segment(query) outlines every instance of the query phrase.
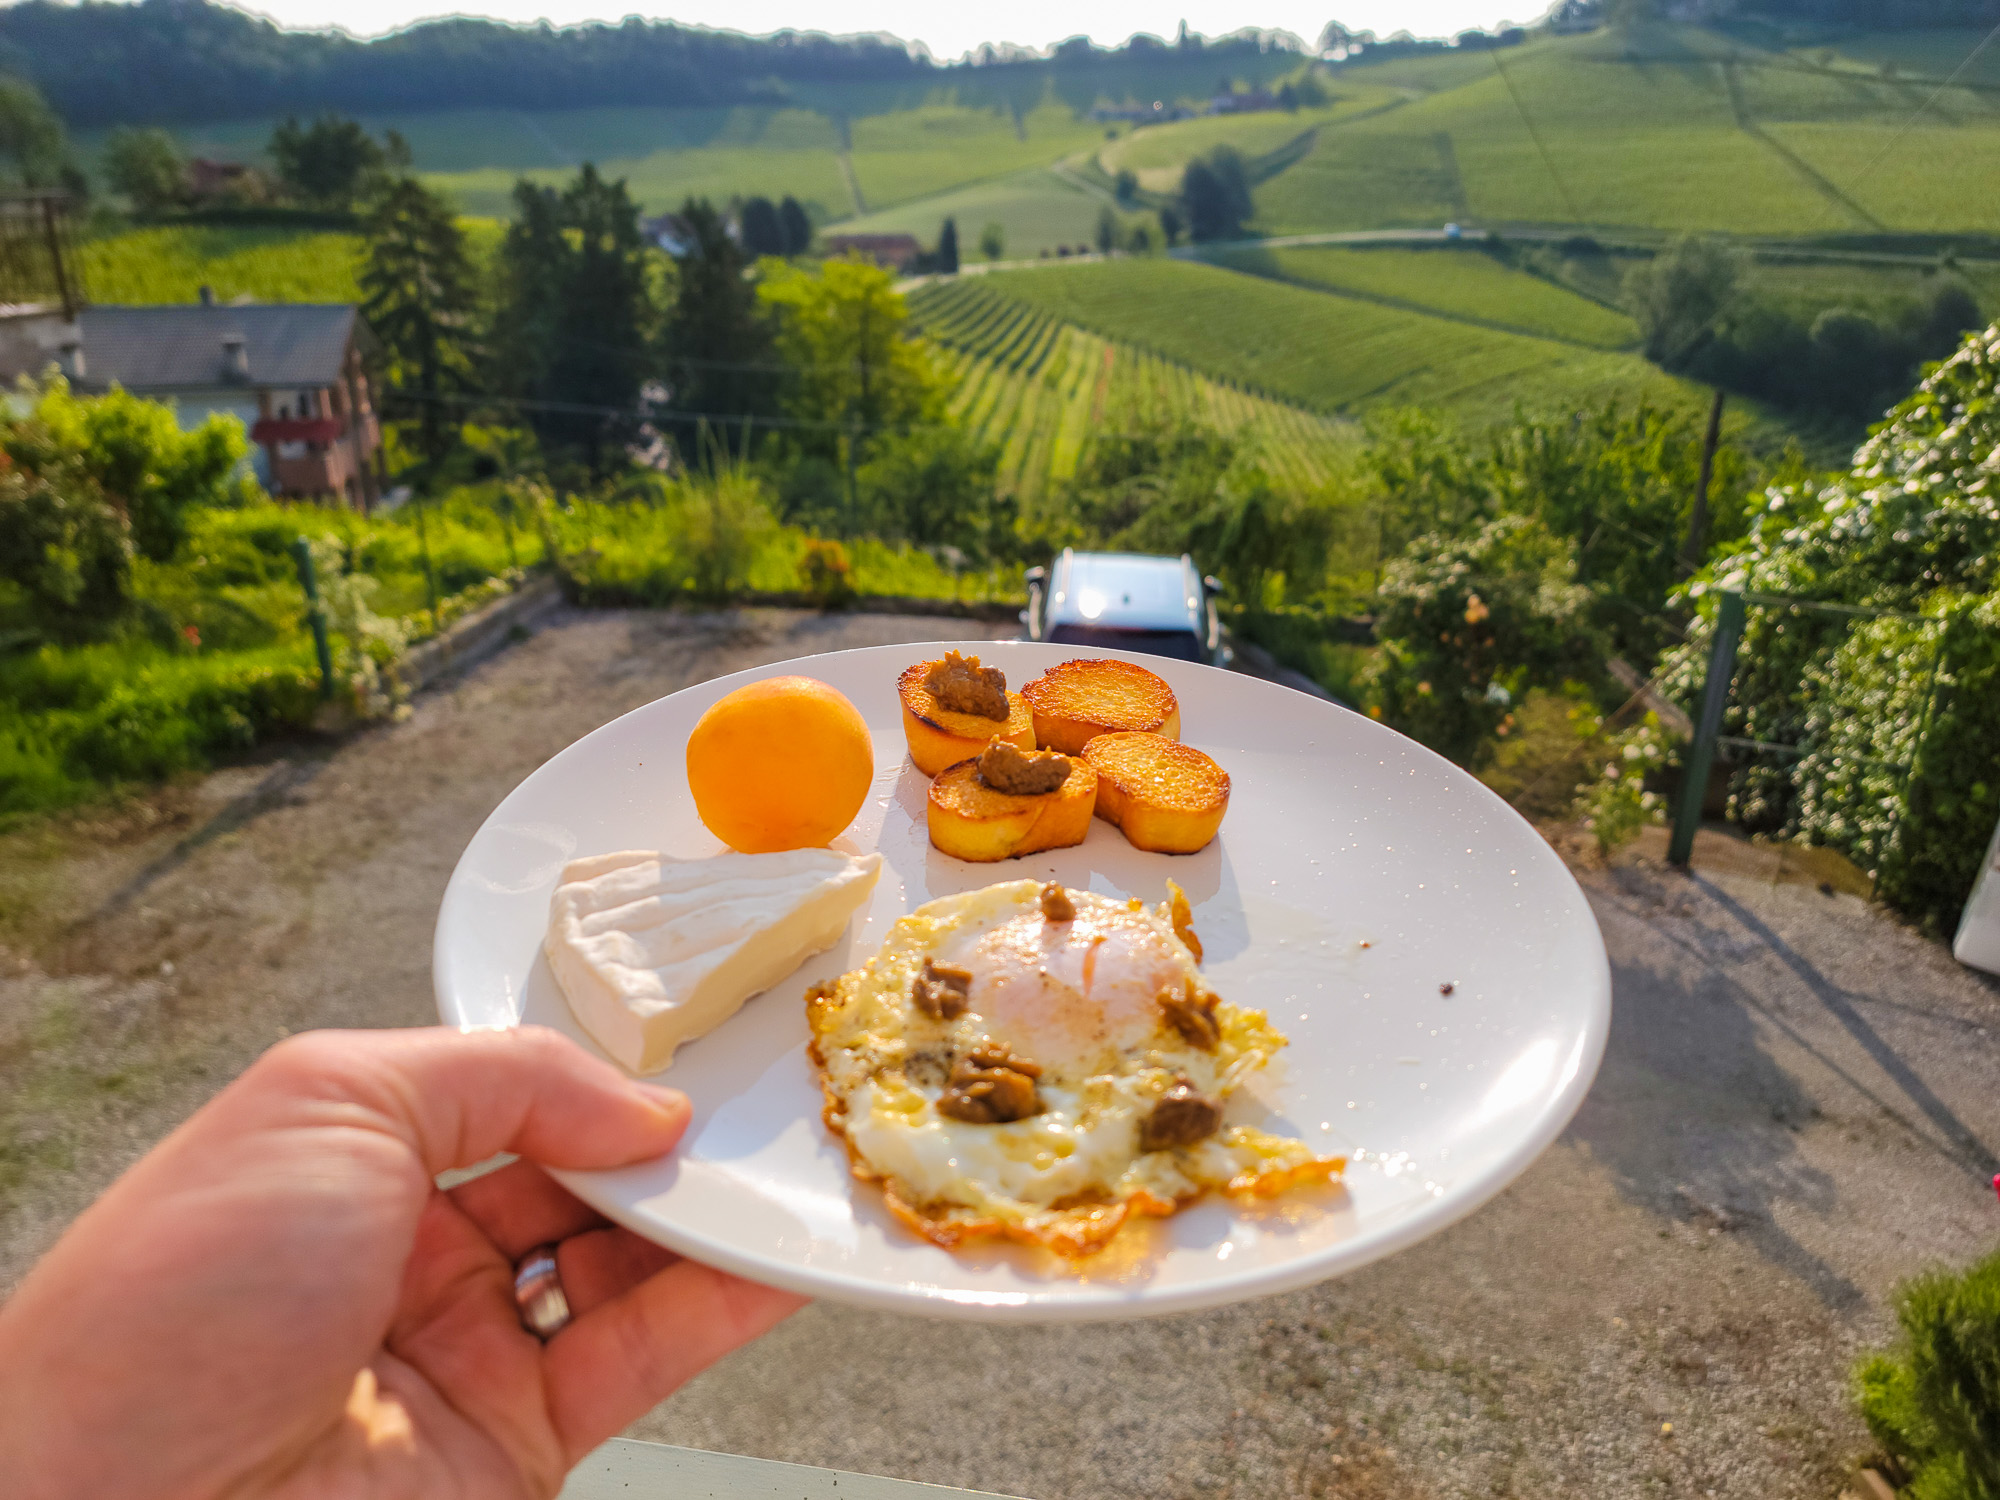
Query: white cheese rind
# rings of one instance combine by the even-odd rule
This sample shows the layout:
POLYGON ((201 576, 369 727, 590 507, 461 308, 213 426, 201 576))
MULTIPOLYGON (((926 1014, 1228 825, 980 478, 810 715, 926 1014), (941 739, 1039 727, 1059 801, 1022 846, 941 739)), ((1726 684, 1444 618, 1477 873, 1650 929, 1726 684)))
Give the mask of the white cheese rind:
POLYGON ((879 880, 881 855, 849 857, 822 848, 767 854, 727 854, 700 860, 681 860, 650 851, 629 851, 583 858, 567 864, 553 897, 544 947, 553 973, 580 1024, 610 1056, 635 1073, 655 1073, 669 1064, 678 1045, 704 1034, 732 1016, 747 999, 779 982, 807 958, 832 947, 879 880))

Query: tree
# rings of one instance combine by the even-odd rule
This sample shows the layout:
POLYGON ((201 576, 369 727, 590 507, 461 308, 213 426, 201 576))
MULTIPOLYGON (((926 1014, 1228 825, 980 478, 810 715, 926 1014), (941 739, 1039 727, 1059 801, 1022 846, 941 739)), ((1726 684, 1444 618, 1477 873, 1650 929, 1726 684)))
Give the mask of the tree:
POLYGON ((1200 241, 1240 238, 1243 224, 1253 210, 1247 169, 1239 152, 1225 144, 1188 164, 1184 171, 1180 200, 1190 233, 1195 240, 1200 241))
POLYGON ((116 389, 102 396, 75 396, 59 377, 32 391, 29 409, 0 416, 0 577, 18 587, 37 625, 62 639, 82 639, 101 634, 119 622, 129 606, 134 552, 159 562, 171 557, 186 539, 186 513, 192 508, 225 500, 248 447, 240 421, 213 415, 197 428, 183 433, 171 408, 116 389))
POLYGON ((740 233, 744 252, 753 259, 765 256, 782 256, 788 253, 785 229, 779 211, 768 198, 757 196, 744 201, 740 213, 740 233))
POLYGON ((604 444, 627 442, 640 425, 639 393, 654 364, 660 321, 655 259, 638 225, 638 210, 622 181, 608 182, 588 163, 561 191, 519 181, 514 191, 516 214, 500 249, 500 297, 492 336, 496 373, 503 388, 530 401, 527 416, 545 451, 583 457, 594 474, 602 473, 604 444))
POLYGON ((388 155, 355 120, 329 113, 302 127, 295 117, 289 117, 274 130, 268 148, 282 183, 296 199, 311 206, 338 212, 351 211, 372 178, 388 165, 388 155))
POLYGON ((0 159, 8 163, 12 185, 31 190, 49 188, 64 181, 66 148, 62 126, 33 84, 18 78, 0 76, 0 159))
POLYGON ((6 442, 10 455, 48 475, 69 462, 122 517, 137 552, 153 561, 166 561, 179 550, 187 534, 186 513, 197 507, 223 503, 230 495, 233 479, 249 448, 239 420, 213 413, 198 427, 183 431, 171 407, 115 389, 102 395, 78 396, 59 378, 43 386, 34 407, 32 430, 45 434, 51 448, 38 450, 23 440, 6 442))
MULTIPOLYGON (((558 190, 518 179, 512 193, 514 211, 498 255, 496 305, 484 344, 491 361, 489 383, 500 393, 530 400, 550 399, 553 357, 560 334, 570 249, 564 230, 558 190)), ((526 416, 540 438, 545 436, 539 414, 531 408, 526 416)))
POLYGON ((701 436, 703 419, 725 426, 728 419, 763 416, 775 411, 778 382, 770 323, 754 283, 746 279, 743 251, 728 237, 720 216, 706 199, 688 199, 679 212, 693 239, 679 266, 674 298, 666 313, 663 341, 672 431, 684 457, 692 461, 703 458, 701 436))
POLYGON ((1634 266, 1625 276, 1625 300, 1640 328, 1647 357, 1669 368, 1683 364, 1705 344, 1734 294, 1739 275, 1739 255, 1715 240, 1685 235, 1651 260, 1634 266))
POLYGON ((783 252, 787 257, 802 254, 810 247, 814 234, 809 216, 795 197, 786 194, 779 206, 779 214, 784 233, 785 248, 783 252))
POLYGON ((1138 179, 1136 173, 1129 168, 1122 168, 1117 172, 1114 182, 1115 195, 1120 202, 1129 204, 1135 199, 1138 189, 1138 179))
POLYGON ((1101 208, 1095 232, 1096 245, 1100 253, 1109 255, 1121 242, 1121 225, 1115 212, 1108 205, 1101 208))
POLYGON ((449 398, 475 388, 478 382, 473 336, 476 296, 465 239, 450 205, 411 176, 396 178, 376 202, 366 222, 367 255, 359 280, 363 295, 362 314, 387 355, 390 384, 417 401, 419 448, 434 469, 454 443, 461 424, 449 398))
POLYGON ((1183 231, 1184 223, 1178 211, 1171 205, 1164 205, 1159 211, 1158 218, 1163 240, 1170 249, 1177 243, 1180 235, 1183 231))
POLYGON ((186 189, 186 164, 174 137, 164 129, 120 127, 108 136, 101 156, 105 178, 113 190, 123 193, 140 213, 157 213, 181 201, 186 189))
POLYGON ((982 253, 989 262, 1001 260, 1004 252, 1006 242, 1004 227, 997 221, 989 221, 981 232, 979 243, 982 253))
POLYGON ((958 236, 954 218, 948 216, 943 220, 940 230, 936 255, 938 271, 944 274, 957 274, 960 264, 958 236))
POLYGON ((869 448, 897 432, 942 421, 946 384, 929 345, 909 336, 909 312, 890 272, 857 258, 828 261, 817 275, 794 267, 767 279, 759 295, 778 317, 777 346, 793 373, 786 406, 800 423, 800 444, 808 450, 843 462, 848 472, 850 517, 856 504, 852 475, 869 448))
POLYGON ((626 443, 641 423, 636 409, 660 328, 647 242, 640 229, 638 210, 622 179, 608 182, 587 162, 561 194, 562 222, 572 253, 562 301, 562 325, 552 365, 553 384, 565 401, 603 409, 596 413, 578 414, 561 424, 561 438, 584 446, 592 475, 601 474, 604 442, 626 443))
POLYGON ((996 446, 978 444, 959 426, 942 426, 896 435, 876 443, 869 461, 857 470, 857 487, 869 526, 879 535, 922 545, 954 547, 971 558, 984 558, 989 551, 989 509, 1000 452, 996 446))

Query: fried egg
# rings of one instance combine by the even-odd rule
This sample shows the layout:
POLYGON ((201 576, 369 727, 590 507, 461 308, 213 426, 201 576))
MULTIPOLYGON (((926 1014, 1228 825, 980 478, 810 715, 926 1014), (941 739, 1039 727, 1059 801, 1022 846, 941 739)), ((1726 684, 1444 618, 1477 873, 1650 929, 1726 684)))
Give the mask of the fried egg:
POLYGON ((928 902, 897 922, 868 964, 807 993, 812 1059, 820 1072, 828 1128, 844 1138, 857 1178, 881 1182, 888 1206, 904 1223, 944 1247, 982 1236, 1013 1238, 1075 1259, 1103 1248, 1133 1213, 1164 1216, 1209 1190, 1262 1196, 1338 1174, 1342 1159, 1316 1157, 1305 1143, 1221 1120, 1229 1094, 1287 1043, 1261 1013, 1221 1002, 1203 986, 1180 892, 1156 911, 1139 902, 1021 880, 928 902))

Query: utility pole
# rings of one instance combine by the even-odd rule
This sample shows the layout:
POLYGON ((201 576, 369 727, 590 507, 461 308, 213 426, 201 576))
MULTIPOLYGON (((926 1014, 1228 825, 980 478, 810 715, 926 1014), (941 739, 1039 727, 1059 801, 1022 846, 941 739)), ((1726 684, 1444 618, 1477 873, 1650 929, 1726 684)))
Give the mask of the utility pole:
POLYGON ((1691 509, 1688 531, 1681 552, 1680 560, 1684 574, 1698 572, 1705 554, 1710 508, 1709 504, 1715 457, 1718 449, 1725 403, 1725 392, 1719 387, 1715 390, 1706 431, 1696 491, 1691 509))

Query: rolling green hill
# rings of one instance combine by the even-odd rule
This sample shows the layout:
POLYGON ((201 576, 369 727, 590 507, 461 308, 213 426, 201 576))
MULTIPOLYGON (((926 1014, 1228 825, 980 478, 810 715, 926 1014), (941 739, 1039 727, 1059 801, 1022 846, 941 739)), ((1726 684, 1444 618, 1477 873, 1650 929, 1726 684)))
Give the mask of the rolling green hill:
POLYGON ((1319 488, 1347 466, 1357 439, 1353 427, 1210 380, 1170 359, 1089 332, 994 291, 986 278, 931 283, 911 295, 911 310, 925 334, 946 347, 957 382, 950 413, 978 441, 999 445, 1002 454, 998 482, 1030 507, 1074 472, 1095 437, 1183 416, 1245 437, 1256 445, 1275 478, 1302 488, 1319 488))
POLYGON ((1625 349, 1636 343, 1639 333, 1629 317, 1569 290, 1504 264, 1473 247, 1402 248, 1284 247, 1234 247, 1211 256, 1215 263, 1234 270, 1366 298, 1513 331, 1603 349, 1625 349))
POLYGON ((992 290, 1108 338, 1145 348, 1216 378, 1330 414, 1356 414, 1378 406, 1428 404, 1475 423, 1507 415, 1515 406, 1548 410, 1592 404, 1614 395, 1678 403, 1696 400, 1691 389, 1634 355, 1598 351, 1181 260, 1138 258, 1043 269, 997 272, 985 279, 992 290))
POLYGON ((908 232, 928 245, 936 239, 942 219, 950 215, 957 223, 963 261, 983 259, 977 239, 987 223, 1000 223, 1004 234, 1003 259, 1030 259, 1055 247, 1090 244, 1105 199, 1084 187, 1077 179, 1051 168, 1034 168, 920 199, 836 226, 840 232, 908 232))
POLYGON ((2000 202, 1979 188, 2000 165, 2000 94, 1985 86, 1947 89, 1862 71, 1848 62, 1760 49, 1693 28, 1649 27, 1537 42, 1480 58, 1414 59, 1393 76, 1384 68, 1353 70, 1360 75, 1431 84, 1433 91, 1397 108, 1320 131, 1312 151, 1257 191, 1258 223, 1274 234, 1433 223, 1443 218, 1746 233, 1824 233, 1848 229, 1985 230, 2000 219, 2000 202), (1917 129, 1900 133, 1933 94, 1917 129))

